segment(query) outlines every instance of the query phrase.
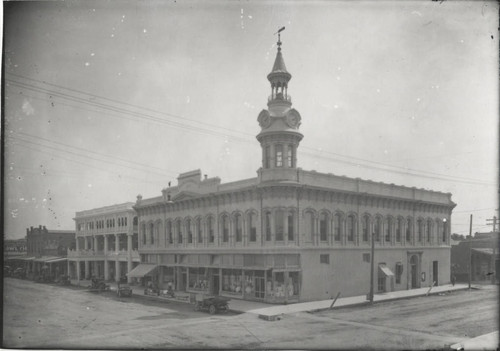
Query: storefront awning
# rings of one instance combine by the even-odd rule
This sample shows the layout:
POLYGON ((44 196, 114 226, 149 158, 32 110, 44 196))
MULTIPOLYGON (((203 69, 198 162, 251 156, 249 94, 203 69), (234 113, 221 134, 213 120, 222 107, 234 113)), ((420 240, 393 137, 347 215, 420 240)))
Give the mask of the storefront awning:
POLYGON ((154 270, 157 266, 152 264, 139 264, 139 265, 130 271, 127 275, 129 277, 133 277, 137 278, 139 277, 143 277, 147 275, 154 270))
POLYGON ((42 262, 46 263, 45 262, 60 258, 61 257, 53 256, 41 256, 43 257, 35 258, 34 261, 37 262, 42 262))
POLYGON ((394 273, 385 265, 379 265, 379 270, 388 277, 394 276, 394 273))
POLYGON ((58 262, 67 261, 67 258, 55 258, 57 259, 53 259, 46 261, 44 262, 46 263, 54 263, 58 262))
POLYGON ((18 258, 13 258, 17 260, 28 261, 32 261, 37 257, 16 257, 18 258))

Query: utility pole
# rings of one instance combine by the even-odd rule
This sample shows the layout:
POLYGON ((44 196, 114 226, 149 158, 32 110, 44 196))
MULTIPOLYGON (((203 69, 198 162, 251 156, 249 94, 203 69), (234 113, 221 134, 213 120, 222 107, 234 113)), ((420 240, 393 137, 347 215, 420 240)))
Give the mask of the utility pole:
POLYGON ((469 290, 471 289, 471 285, 472 267, 472 222, 473 216, 471 213, 470 217, 470 221, 469 240, 469 273, 468 286, 469 290))
POLYGON ((371 256, 370 275, 370 285, 369 300, 373 305, 374 299, 374 254, 375 248, 374 233, 372 233, 371 238, 371 256))
POLYGON ((492 223, 487 223, 487 225, 493 225, 493 232, 497 231, 496 230, 497 217, 495 216, 491 219, 486 219, 487 222, 490 221, 494 222, 492 223))

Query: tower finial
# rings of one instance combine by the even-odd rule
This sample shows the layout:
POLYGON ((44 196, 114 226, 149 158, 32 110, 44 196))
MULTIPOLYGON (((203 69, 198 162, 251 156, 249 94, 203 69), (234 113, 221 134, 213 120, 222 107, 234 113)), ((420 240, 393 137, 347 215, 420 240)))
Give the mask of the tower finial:
POLYGON ((278 47, 278 51, 281 51, 281 47, 280 47, 282 43, 280 39, 280 34, 284 29, 285 31, 285 26, 284 26, 281 28, 275 33, 273 34, 278 34, 278 41, 277 43, 278 47))

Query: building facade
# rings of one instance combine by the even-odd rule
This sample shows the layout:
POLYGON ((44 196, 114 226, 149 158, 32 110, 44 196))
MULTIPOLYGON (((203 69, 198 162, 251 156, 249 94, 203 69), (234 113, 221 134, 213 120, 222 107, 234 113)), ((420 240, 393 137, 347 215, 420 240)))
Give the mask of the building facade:
POLYGON ((257 137, 262 153, 262 164, 254 178, 223 184, 219 178, 202 178, 200 170, 179 174, 177 185, 163 189, 160 197, 144 199, 139 195, 134 207, 139 219, 139 251, 142 263, 129 275, 136 276, 149 276, 163 289, 171 284, 176 290, 197 293, 219 294, 228 297, 277 303, 289 303, 332 298, 339 292, 344 296, 364 295, 370 291, 371 241, 373 236, 375 248, 374 261, 375 291, 394 291, 450 282, 450 219, 454 205, 450 194, 302 170, 298 165, 297 151, 303 136, 299 130, 301 115, 293 107, 287 86, 292 76, 286 68, 278 39, 278 52, 271 72, 267 77, 272 87, 267 106, 257 117, 261 130, 257 137))
POLYGON ((78 212, 74 218, 76 226, 76 249, 68 251, 68 260, 70 278, 78 280, 87 280, 94 277, 117 281, 127 275, 139 262, 138 246, 137 219, 135 211, 132 207, 133 203, 125 203, 78 212))

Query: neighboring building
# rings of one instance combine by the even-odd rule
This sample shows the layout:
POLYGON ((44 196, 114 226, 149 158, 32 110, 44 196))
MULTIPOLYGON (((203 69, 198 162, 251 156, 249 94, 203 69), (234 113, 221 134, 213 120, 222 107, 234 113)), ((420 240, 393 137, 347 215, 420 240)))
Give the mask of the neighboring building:
POLYGON ((28 277, 35 277, 43 273, 45 275, 47 274, 55 280, 61 275, 67 274, 67 251, 75 247, 75 232, 70 230, 50 230, 45 227, 40 225, 39 227, 33 227, 27 228, 26 245, 27 243, 27 257, 25 258, 28 277))
POLYGON ((17 256, 26 255, 27 250, 26 237, 25 238, 17 239, 5 239, 4 242, 4 252, 5 258, 17 256))
POLYGON ((162 189, 162 196, 144 199, 139 195, 134 207, 139 217, 139 248, 141 263, 129 276, 148 276, 164 290, 171 283, 178 291, 213 293, 241 299, 256 300, 274 303, 285 303, 333 298, 340 291, 344 297, 367 294, 370 288, 371 234, 375 240, 375 291, 381 292, 416 288, 450 282, 450 218, 454 206, 450 194, 302 170, 298 166, 297 149, 303 136, 299 131, 301 116, 292 106, 287 84, 292 76, 286 69, 278 40, 278 51, 272 71, 267 77, 272 85, 267 107, 257 118, 262 131, 256 136, 261 146, 262 164, 254 178, 223 184, 218 177, 202 179, 200 170, 179 174, 177 186, 162 189))
POLYGON ((473 282, 488 282, 495 283, 500 281, 499 241, 499 232, 475 233, 474 238, 462 241, 457 245, 451 247, 451 269, 458 282, 469 282, 469 267, 472 267, 470 274, 470 280, 473 282))
POLYGON ((118 280, 123 277, 139 263, 137 224, 137 217, 131 202, 78 212, 74 218, 76 225, 76 249, 68 251, 70 278, 79 280, 88 279, 92 277, 101 277, 107 280, 118 280))

